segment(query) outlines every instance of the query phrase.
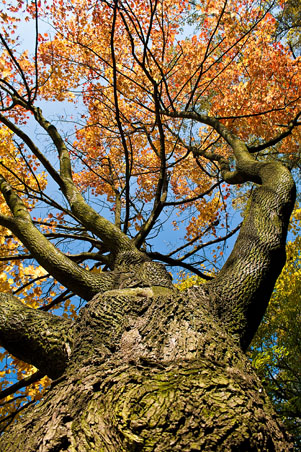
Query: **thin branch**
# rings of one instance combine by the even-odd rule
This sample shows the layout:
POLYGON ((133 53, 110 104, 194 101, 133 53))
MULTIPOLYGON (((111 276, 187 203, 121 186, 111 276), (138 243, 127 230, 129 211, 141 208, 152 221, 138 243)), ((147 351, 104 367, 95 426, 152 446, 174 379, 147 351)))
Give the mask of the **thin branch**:
POLYGON ((213 240, 203 243, 198 246, 193 250, 187 253, 179 258, 180 261, 188 259, 190 257, 197 252, 206 247, 214 244, 219 243, 226 240, 235 234, 240 228, 242 223, 235 228, 226 235, 222 237, 219 237, 213 240))
MULTIPOLYGON (((178 253, 184 249, 190 246, 202 237, 200 236, 196 236, 196 237, 187 242, 168 254, 167 256, 170 257, 174 254, 178 253)), ((213 223, 208 226, 202 234, 203 235, 204 235, 212 229, 212 227, 216 226, 219 223, 215 220, 213 223)), ((182 258, 179 258, 179 260, 182 260, 182 258)))
POLYGON ((28 84, 23 70, 20 65, 18 61, 13 54, 13 53, 3 36, 1 32, 0 35, 0 39, 3 45, 11 59, 13 63, 16 68, 18 73, 20 74, 21 78, 23 81, 27 94, 28 100, 30 100, 31 96, 30 89, 28 84))
POLYGON ((8 261, 15 260, 32 259, 33 259, 33 256, 30 254, 22 254, 18 255, 6 256, 1 256, 0 259, 0 261, 6 262, 8 261))
POLYGON ((27 377, 25 377, 21 380, 0 392, 0 400, 1 400, 12 394, 13 394, 20 389, 27 387, 43 378, 45 375, 44 373, 38 370, 38 371, 27 377))
POLYGON ((301 122, 297 122, 301 114, 301 112, 299 112, 292 121, 288 124, 287 129, 272 139, 266 142, 256 146, 247 146, 249 152, 252 153, 259 152, 267 148, 276 144, 285 138, 290 135, 295 127, 301 125, 301 122))
POLYGON ((130 167, 129 152, 124 132, 120 118, 120 114, 118 97, 117 90, 117 74, 116 69, 117 65, 115 51, 114 38, 115 32, 115 28, 117 16, 118 0, 115 0, 114 5, 113 19, 111 31, 111 40, 110 40, 112 60, 113 72, 113 87, 114 97, 115 113, 115 117, 117 124, 118 129, 120 133, 121 140, 125 155, 125 164, 126 168, 125 177, 125 198, 126 202, 125 209, 124 232, 126 234, 128 227, 130 212, 129 210, 130 206, 130 167))
POLYGON ((227 0, 225 0, 222 9, 220 13, 215 27, 208 41, 206 50, 202 61, 199 67, 200 71, 200 72, 192 90, 189 98, 187 103, 185 107, 185 111, 189 110, 190 103, 191 103, 196 90, 203 74, 203 66, 206 59, 210 54, 209 50, 211 45, 211 43, 217 31, 226 8, 227 2, 227 0))
POLYGON ((15 417, 22 411, 37 402, 35 400, 31 400, 23 405, 12 413, 11 413, 7 416, 3 418, 0 418, 0 426, 2 423, 3 425, 5 421, 7 423, 2 427, 0 429, 0 434, 4 432, 7 427, 13 422, 15 417))
POLYGON ((38 53, 39 39, 38 41, 39 33, 38 14, 38 9, 37 0, 35 0, 35 48, 34 55, 35 75, 35 84, 34 93, 32 99, 33 102, 36 99, 38 91, 38 53))
POLYGON ((29 148, 42 164, 47 171, 57 184, 62 188, 63 182, 59 174, 53 167, 46 157, 42 153, 27 134, 26 134, 20 129, 12 122, 2 114, 0 112, 0 121, 5 125, 23 141, 29 148))
POLYGON ((35 278, 24 284, 19 288, 13 291, 12 292, 13 295, 15 295, 20 292, 21 292, 27 287, 38 281, 40 281, 49 277, 50 275, 48 274, 46 274, 35 278))
POLYGON ((69 289, 67 289, 58 296, 52 300, 49 304, 41 306, 37 309, 39 310, 47 312, 48 311, 52 308, 76 295, 69 291, 69 289))
POLYGON ((196 268, 191 264, 183 262, 177 259, 172 258, 164 255, 158 252, 149 252, 147 253, 150 258, 159 260, 166 263, 167 264, 172 266, 176 266, 184 268, 189 271, 194 273, 198 276, 206 280, 211 280, 214 278, 213 277, 202 272, 196 268))

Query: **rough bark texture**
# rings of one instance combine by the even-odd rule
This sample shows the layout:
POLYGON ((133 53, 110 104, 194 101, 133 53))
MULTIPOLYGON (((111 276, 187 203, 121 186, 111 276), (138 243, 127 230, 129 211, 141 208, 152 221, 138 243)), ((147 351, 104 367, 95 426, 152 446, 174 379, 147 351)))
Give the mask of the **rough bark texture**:
POLYGON ((108 292, 94 298, 83 311, 75 332, 75 345, 66 374, 54 383, 42 402, 29 410, 0 442, 0 448, 2 452, 27 451, 43 452, 140 451, 291 451, 288 439, 280 426, 260 383, 238 345, 208 312, 208 301, 201 288, 196 288, 182 294, 168 289, 134 288, 108 292))

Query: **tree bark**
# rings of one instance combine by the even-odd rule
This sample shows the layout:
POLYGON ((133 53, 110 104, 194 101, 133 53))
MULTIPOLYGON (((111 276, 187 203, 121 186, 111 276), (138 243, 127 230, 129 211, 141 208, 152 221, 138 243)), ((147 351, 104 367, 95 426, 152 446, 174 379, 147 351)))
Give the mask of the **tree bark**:
POLYGON ((184 292, 163 288, 137 288, 113 290, 94 297, 83 310, 74 331, 74 348, 64 375, 53 383, 42 402, 28 409, 26 413, 0 440, 0 449, 4 452, 23 452, 160 451, 292 451, 289 439, 283 430, 260 383, 238 343, 208 311, 208 299, 201 286, 184 292))

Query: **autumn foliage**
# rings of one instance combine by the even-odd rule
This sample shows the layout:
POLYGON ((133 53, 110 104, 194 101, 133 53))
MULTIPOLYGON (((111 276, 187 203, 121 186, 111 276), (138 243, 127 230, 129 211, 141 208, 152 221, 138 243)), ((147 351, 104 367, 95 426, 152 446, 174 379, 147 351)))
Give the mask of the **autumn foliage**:
MULTIPOLYGON (((228 211, 232 201, 229 185, 222 180, 219 163, 230 156, 229 147, 209 125, 200 125, 192 117, 172 117, 177 111, 192 112, 217 118, 247 143, 249 150, 261 159, 279 156, 292 168, 298 165, 300 157, 300 132, 296 126, 300 104, 300 58, 295 58, 283 41, 275 41, 276 20, 273 15, 274 3, 250 0, 210 1, 165 0, 101 1, 83 0, 32 2, 19 1, 3 3, 1 11, 0 86, 1 95, 0 136, 1 174, 21 197, 39 230, 73 260, 90 271, 107 270, 106 253, 95 237, 77 223, 45 169, 40 153, 56 168, 55 142, 38 118, 36 107, 40 107, 44 115, 60 132, 71 156, 73 179, 85 198, 153 257, 208 278, 223 263, 224 241, 235 232, 237 224, 231 223, 228 211), (164 253, 157 238, 166 227, 170 230, 168 240, 172 243, 164 253), (23 40, 29 30, 30 39, 23 40)), ((1 225, 0 276, 1 291, 17 294, 24 302, 37 309, 59 309, 66 316, 76 316, 76 303, 71 302, 72 293, 51 278, 12 234, 1 225)), ((1 390, 16 378, 20 379, 34 372, 32 368, 2 354, 1 390)), ((1 406, 3 419, 20 406, 26 398, 40 393, 27 385, 21 395, 7 397, 1 406)), ((1 214, 9 215, 7 204, 1 195, 1 214)), ((277 2, 280 9, 285 2, 277 2)))

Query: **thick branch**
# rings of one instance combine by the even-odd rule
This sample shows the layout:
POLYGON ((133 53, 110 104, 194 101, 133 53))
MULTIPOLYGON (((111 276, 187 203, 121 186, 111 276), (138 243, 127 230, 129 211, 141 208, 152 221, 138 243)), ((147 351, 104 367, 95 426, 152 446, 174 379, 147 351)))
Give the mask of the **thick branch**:
POLYGON ((224 325, 232 334, 237 336, 243 349, 247 349, 261 321, 267 306, 276 281, 285 263, 285 245, 289 218, 294 205, 295 195, 295 187, 293 179, 288 169, 278 162, 254 164, 258 171, 262 185, 253 191, 246 211, 245 218, 233 250, 222 269, 213 282, 207 285, 214 311, 222 320, 224 325))
POLYGON ((216 316, 220 318, 227 329, 238 338, 242 348, 246 350, 258 327, 266 308, 276 281, 285 263, 285 245, 289 218, 294 205, 295 197, 295 185, 289 170, 279 162, 260 162, 255 160, 248 150, 246 144, 215 118, 194 112, 163 112, 171 117, 191 119, 209 125, 220 134, 232 149, 236 162, 236 171, 229 171, 228 163, 223 160, 219 162, 224 180, 229 183, 254 182, 262 186, 255 189, 252 193, 242 226, 233 250, 222 269, 213 281, 206 284, 206 289, 209 293, 212 307, 216 316))
POLYGON ((8 205, 13 213, 13 217, 4 216, 0 216, 0 224, 12 231, 15 235, 24 245, 29 250, 31 254, 51 275, 74 293, 87 300, 91 299, 95 294, 112 288, 113 277, 110 273, 102 274, 92 274, 88 271, 80 267, 65 255, 50 242, 45 237, 33 224, 30 215, 22 201, 16 194, 11 187, 1 175, 0 178, 0 190, 3 194, 8 205))
POLYGON ((40 125, 47 133, 53 142, 59 154, 60 168, 60 187, 68 202, 73 213, 80 222, 89 230, 102 239, 105 244, 115 255, 122 250, 135 250, 135 247, 131 240, 117 227, 108 220, 97 213, 93 208, 88 205, 74 183, 72 177, 72 171, 69 153, 61 136, 55 126, 45 119, 40 108, 30 105, 18 98, 14 98, 14 102, 33 112, 35 118, 40 125))
POLYGON ((35 108, 34 111, 35 116, 40 125, 46 130, 54 143, 58 151, 60 160, 60 174, 64 184, 63 192, 67 199, 72 211, 84 226, 89 230, 102 239, 107 247, 116 254, 122 249, 134 249, 134 246, 128 237, 119 230, 116 226, 106 219, 98 214, 94 209, 87 204, 75 185, 72 178, 72 172, 70 158, 68 151, 62 138, 56 128, 44 118, 40 109, 35 108))
POLYGON ((193 111, 169 112, 165 111, 162 113, 170 117, 191 119, 210 126, 219 133, 221 137, 225 140, 232 149, 236 162, 236 171, 229 171, 229 164, 222 156, 219 161, 223 179, 228 183, 235 184, 243 183, 249 181, 261 184, 262 182, 260 171, 262 167, 262 163, 255 160, 248 150, 247 145, 217 119, 206 114, 198 113, 193 111))
POLYGON ((69 320, 44 312, 30 308, 24 304, 14 296, 7 294, 0 294, 0 343, 7 351, 17 358, 35 366, 42 372, 51 378, 56 379, 63 373, 69 356, 71 352, 72 342, 72 327, 73 323, 69 320))

